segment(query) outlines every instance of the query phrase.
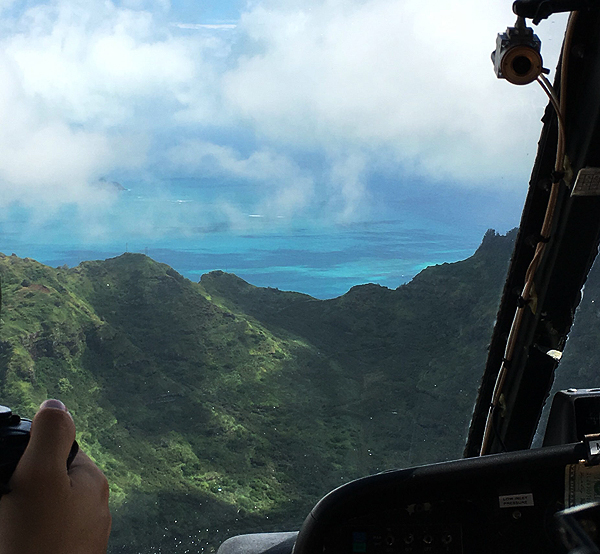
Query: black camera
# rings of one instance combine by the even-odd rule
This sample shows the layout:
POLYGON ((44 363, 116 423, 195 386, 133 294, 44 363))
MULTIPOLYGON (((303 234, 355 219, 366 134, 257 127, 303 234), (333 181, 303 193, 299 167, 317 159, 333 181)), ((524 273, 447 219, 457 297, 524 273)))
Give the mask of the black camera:
POLYGON ((496 44, 496 49, 491 56, 497 77, 507 79, 511 84, 524 85, 533 82, 543 72, 543 64, 541 54, 541 41, 531 28, 527 27, 523 18, 519 17, 514 27, 508 27, 505 33, 498 33, 496 44))
MULTIPOLYGON (((0 496, 9 492, 8 483, 29 441, 31 425, 31 420, 24 418, 12 413, 11 409, 5 406, 0 405, 0 496)), ((67 462, 67 468, 69 468, 78 451, 78 444, 74 440, 67 462)))

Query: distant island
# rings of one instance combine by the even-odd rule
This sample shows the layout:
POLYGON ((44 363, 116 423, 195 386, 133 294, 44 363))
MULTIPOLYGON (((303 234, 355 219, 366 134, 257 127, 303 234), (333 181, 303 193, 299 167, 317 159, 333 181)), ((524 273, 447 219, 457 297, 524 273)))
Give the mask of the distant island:
POLYGON ((104 178, 100 178, 98 182, 98 187, 105 190, 109 190, 126 191, 127 189, 117 181, 110 181, 104 178))

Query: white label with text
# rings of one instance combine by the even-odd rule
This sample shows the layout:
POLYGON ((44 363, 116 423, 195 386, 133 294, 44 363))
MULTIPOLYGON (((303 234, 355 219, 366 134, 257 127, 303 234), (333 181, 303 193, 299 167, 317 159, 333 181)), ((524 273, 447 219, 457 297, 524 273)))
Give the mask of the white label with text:
POLYGON ((499 508, 510 508, 528 506, 534 506, 533 494, 529 493, 525 493, 523 494, 519 494, 507 495, 499 496, 499 508))

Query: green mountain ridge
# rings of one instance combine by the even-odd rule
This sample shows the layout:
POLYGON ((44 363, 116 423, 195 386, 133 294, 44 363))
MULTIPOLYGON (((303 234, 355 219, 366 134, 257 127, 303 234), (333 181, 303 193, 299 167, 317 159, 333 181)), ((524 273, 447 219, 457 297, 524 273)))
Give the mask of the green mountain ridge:
POLYGON ((140 254, 127 254, 104 261, 85 262, 74 268, 50 268, 27 258, 0 256, 2 287, 2 328, 0 338, 0 398, 22 415, 31 416, 45 397, 59 397, 67 404, 77 424, 80 444, 104 470, 110 481, 114 525, 111 552, 191 552, 214 549, 226 536, 241 532, 296 529, 317 499, 331 489, 353 478, 383 470, 460 457, 516 232, 501 236, 490 230, 473 256, 464 261, 427 268, 407 284, 393 290, 371 284, 357 286, 341 297, 321 301, 304 294, 254 287, 236 276, 218 271, 203 275, 199 284, 188 281, 171 268, 140 254))

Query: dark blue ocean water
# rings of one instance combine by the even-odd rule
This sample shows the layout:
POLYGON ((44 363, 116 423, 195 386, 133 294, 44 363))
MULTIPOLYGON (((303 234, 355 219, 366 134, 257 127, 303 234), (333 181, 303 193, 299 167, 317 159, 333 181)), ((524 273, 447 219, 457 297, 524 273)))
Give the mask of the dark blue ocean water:
POLYGON ((46 214, 18 206, 7 209, 0 220, 0 252, 34 259, 52 266, 67 265, 74 266, 84 260, 112 258, 126 251, 145 253, 157 261, 168 264, 189 279, 197 281, 203 273, 218 269, 233 273, 255 285, 304 292, 318 298, 336 297, 356 284, 377 283, 390 288, 399 287, 428 265, 456 261, 470 256, 480 243, 486 229, 492 227, 504 232, 518 223, 520 201, 486 192, 456 191, 391 194, 384 191, 379 198, 371 197, 366 207, 345 220, 314 205, 290 216, 270 212, 256 188, 243 183, 216 184, 187 179, 174 179, 153 184, 123 183, 127 189, 114 195, 109 206, 83 209, 71 205, 46 214))

